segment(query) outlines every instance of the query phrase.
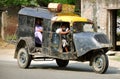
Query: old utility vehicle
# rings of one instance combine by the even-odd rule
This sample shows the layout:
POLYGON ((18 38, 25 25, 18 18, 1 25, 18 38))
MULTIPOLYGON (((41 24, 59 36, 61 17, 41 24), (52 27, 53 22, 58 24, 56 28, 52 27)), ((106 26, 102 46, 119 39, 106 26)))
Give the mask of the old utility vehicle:
POLYGON ((14 56, 17 60, 18 64, 20 68, 27 68, 29 67, 32 60, 40 60, 55 59, 58 66, 61 67, 65 67, 68 65, 69 61, 70 60, 79 61, 83 62, 88 61, 90 62, 90 66, 92 66, 93 70, 97 73, 105 73, 107 69, 109 64, 107 55, 106 54, 106 53, 109 49, 111 46, 111 44, 108 39, 106 35, 100 33, 94 32, 94 26, 91 21, 85 18, 83 18, 73 13, 55 12, 53 12, 47 9, 39 8, 32 8, 24 7, 26 8, 22 8, 19 12, 19 17, 18 21, 19 21, 17 32, 17 42, 14 56), (68 44, 68 52, 66 52, 62 46, 61 37, 61 35, 56 33, 56 29, 60 27, 63 23, 67 25, 71 32, 66 35, 68 44), (42 42, 43 43, 39 44, 36 39, 34 34, 35 30, 35 27, 36 19, 39 19, 37 18, 42 19, 43 34, 42 32, 42 36, 43 35, 42 42))

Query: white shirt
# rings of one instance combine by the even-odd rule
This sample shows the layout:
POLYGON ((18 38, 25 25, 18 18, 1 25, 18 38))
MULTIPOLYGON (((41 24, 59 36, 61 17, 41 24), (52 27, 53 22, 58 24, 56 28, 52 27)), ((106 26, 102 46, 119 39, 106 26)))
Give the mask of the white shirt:
MULTIPOLYGON (((56 31, 56 33, 58 33, 62 32, 62 28, 58 28, 56 31)), ((69 28, 67 28, 66 30, 67 32, 69 28)))
POLYGON ((62 32, 62 28, 58 28, 56 31, 56 33, 58 33, 62 32))
POLYGON ((38 37, 42 43, 42 34, 43 33, 39 32, 39 30, 43 30, 43 27, 41 26, 36 26, 35 29, 35 37, 38 37))

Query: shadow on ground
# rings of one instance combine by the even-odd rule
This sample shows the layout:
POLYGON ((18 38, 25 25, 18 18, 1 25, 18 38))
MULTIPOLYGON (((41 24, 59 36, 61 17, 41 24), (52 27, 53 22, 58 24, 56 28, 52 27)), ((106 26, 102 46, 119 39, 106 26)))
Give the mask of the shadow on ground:
MULTIPOLYGON (((56 64, 57 63, 51 63, 49 64, 30 64, 32 65, 28 68, 31 69, 45 69, 54 70, 67 71, 81 72, 86 72, 95 73, 92 69, 91 65, 90 67, 89 64, 83 63, 70 63, 67 67, 63 68, 58 67, 56 64)), ((117 68, 113 67, 109 67, 106 73, 104 74, 120 74, 120 70, 117 68)))

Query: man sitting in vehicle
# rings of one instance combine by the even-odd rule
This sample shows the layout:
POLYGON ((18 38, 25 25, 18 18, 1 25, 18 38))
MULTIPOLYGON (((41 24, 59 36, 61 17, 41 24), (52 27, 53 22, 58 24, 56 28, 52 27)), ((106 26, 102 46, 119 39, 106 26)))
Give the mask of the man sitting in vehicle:
POLYGON ((56 33, 61 34, 62 40, 62 45, 64 49, 65 47, 65 51, 68 52, 68 47, 67 46, 68 44, 66 40, 66 33, 67 35, 70 31, 68 27, 67 29, 64 23, 61 27, 56 30, 56 33))
POLYGON ((41 44, 42 42, 42 35, 43 29, 42 24, 41 20, 42 21, 41 19, 36 19, 35 32, 35 41, 37 44, 41 44))

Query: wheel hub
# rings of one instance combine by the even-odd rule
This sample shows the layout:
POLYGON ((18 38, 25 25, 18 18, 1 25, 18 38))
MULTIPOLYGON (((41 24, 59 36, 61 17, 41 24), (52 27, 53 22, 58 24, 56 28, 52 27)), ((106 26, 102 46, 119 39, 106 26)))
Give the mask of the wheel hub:
POLYGON ((24 52, 23 51, 20 55, 20 62, 25 63, 26 59, 26 56, 24 52))
POLYGON ((102 68, 103 62, 104 61, 100 58, 97 58, 96 63, 95 62, 96 67, 101 68, 102 68))

